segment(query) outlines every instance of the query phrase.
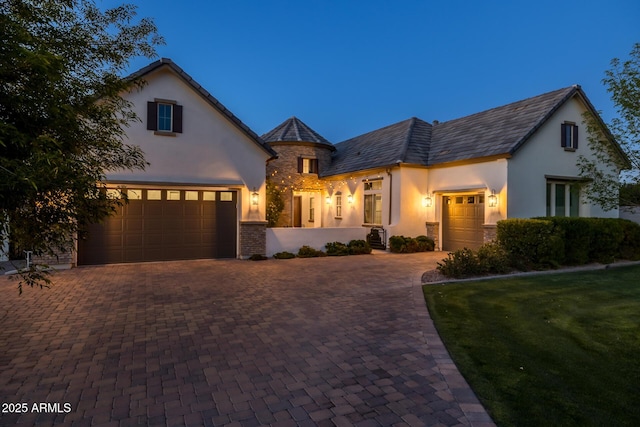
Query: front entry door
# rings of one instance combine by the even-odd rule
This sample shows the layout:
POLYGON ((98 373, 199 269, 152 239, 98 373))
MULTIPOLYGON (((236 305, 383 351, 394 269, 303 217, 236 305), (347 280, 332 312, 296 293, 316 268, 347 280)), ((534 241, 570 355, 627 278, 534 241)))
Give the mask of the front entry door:
POLYGON ((294 196, 293 211, 293 226, 296 227, 301 227, 302 225, 302 197, 300 196, 294 196))

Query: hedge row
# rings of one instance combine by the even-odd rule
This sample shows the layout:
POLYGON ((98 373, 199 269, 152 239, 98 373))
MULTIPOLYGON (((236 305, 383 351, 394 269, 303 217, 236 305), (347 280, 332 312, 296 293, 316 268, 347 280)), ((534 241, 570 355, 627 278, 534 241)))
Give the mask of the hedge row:
POLYGON ((458 278, 486 274, 501 274, 513 269, 524 271, 557 267, 563 265, 580 265, 592 262, 608 263, 618 259, 640 260, 640 225, 631 221, 619 219, 591 218, 550 217, 530 219, 510 219, 497 222, 497 242, 484 245, 475 252, 466 248, 450 253, 437 267, 445 276, 458 278))
POLYGON ((435 246, 434 240, 427 236, 421 235, 414 238, 402 236, 391 236, 389 239, 389 246, 390 252, 397 253, 409 253, 420 252, 433 251, 435 246))
POLYGON ((273 257, 277 259, 289 259, 297 257, 302 258, 333 256, 340 256, 366 254, 371 254, 371 246, 364 240, 352 240, 347 244, 339 242, 330 242, 325 244, 326 252, 312 248, 312 247, 305 245, 299 249, 297 254, 285 251, 274 254, 273 257))

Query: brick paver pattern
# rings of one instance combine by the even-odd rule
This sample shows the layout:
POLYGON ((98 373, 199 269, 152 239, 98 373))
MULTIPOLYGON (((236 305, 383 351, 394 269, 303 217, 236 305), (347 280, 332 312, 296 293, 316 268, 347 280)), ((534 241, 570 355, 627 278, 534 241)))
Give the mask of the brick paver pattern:
POLYGON ((454 366, 433 327, 420 292, 420 273, 433 267, 442 254, 380 255, 266 261, 208 260, 85 267, 56 273, 52 289, 27 289, 18 297, 16 281, 0 276, 0 394, 5 412, 0 414, 0 425, 123 426, 141 425, 176 426, 312 426, 415 426, 492 425, 491 420, 454 366), (27 403, 26 413, 18 414, 9 404, 27 403), (44 410, 34 410, 33 404, 46 403, 55 404, 44 410))

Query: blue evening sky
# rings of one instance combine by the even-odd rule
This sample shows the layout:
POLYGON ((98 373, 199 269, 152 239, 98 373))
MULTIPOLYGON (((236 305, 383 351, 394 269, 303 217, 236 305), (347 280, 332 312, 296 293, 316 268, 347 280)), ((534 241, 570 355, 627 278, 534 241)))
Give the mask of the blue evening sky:
MULTIPOLYGON (((550 0, 509 1, 325 0, 263 0, 201 1, 137 0, 138 15, 153 18, 167 43, 158 49, 159 56, 171 58, 260 136, 294 114, 333 143, 415 116, 429 122, 449 120, 578 83, 607 122, 616 115, 613 105, 601 81, 613 57, 626 58, 636 42, 640 42, 640 0, 550 0)), ((131 63, 132 72, 148 64, 149 60, 141 59, 131 63)), ((97 0, 102 7, 121 3, 115 0, 97 0)))

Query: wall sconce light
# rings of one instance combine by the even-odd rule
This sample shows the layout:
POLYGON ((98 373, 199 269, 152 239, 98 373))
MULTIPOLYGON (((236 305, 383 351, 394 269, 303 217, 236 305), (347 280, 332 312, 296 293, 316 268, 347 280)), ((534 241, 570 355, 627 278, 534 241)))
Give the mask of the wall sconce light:
POLYGON ((433 203, 433 199, 430 194, 429 194, 425 196, 422 201, 422 206, 425 207, 431 207, 433 203))
POLYGON ((496 194, 494 189, 491 190, 491 195, 488 196, 489 207, 496 207, 498 202, 496 194))
POLYGON ((326 196, 325 199, 325 201, 327 205, 331 204, 331 196, 326 196))
POLYGON ((353 196, 354 195, 350 194, 347 196, 347 200, 349 204, 352 204, 353 202, 353 196))
POLYGON ((259 203, 259 193, 257 192, 255 186, 251 195, 251 203, 253 206, 257 206, 259 203))

